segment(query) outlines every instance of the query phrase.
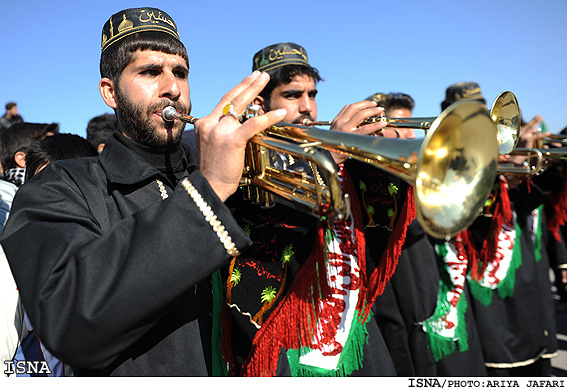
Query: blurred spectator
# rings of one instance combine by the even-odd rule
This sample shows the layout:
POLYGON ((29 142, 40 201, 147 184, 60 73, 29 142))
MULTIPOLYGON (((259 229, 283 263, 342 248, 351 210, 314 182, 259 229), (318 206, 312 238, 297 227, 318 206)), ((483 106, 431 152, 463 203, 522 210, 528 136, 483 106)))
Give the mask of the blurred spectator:
MULTIPOLYGON (((14 324, 14 328, 10 327, 5 333, 12 335, 6 344, 0 344, 4 357, 9 356, 9 360, 13 359, 14 367, 18 361, 34 361, 45 362, 47 366, 39 376, 72 376, 72 369, 53 356, 38 338, 28 317, 23 307, 19 302, 14 300, 14 291, 17 295, 17 290, 11 274, 2 276, 12 288, 2 293, 6 304, 4 310, 0 310, 0 316, 5 315, 9 323, 14 324)), ((55 134, 55 135, 41 139, 33 144, 28 150, 25 157, 26 173, 26 180, 30 179, 53 161, 80 157, 97 156, 98 152, 87 140, 80 136, 73 134, 55 134)), ((1 247, 0 249, 0 268, 8 265, 1 247)), ((32 376, 29 374, 15 374, 19 376, 32 376)))
POLYGON ((25 158, 26 164, 26 181, 32 177, 53 161, 68 159, 79 157, 94 156, 98 155, 98 151, 91 143, 81 136, 73 134, 57 134, 47 137, 34 143, 27 153, 25 158))
POLYGON ((104 147, 105 143, 108 138, 117 127, 116 117, 115 114, 110 114, 106 113, 92 118, 88 123, 86 132, 87 134, 87 139, 98 151, 99 154, 104 147))
POLYGON ((23 122, 23 118, 20 114, 19 116, 17 104, 14 102, 10 102, 5 105, 6 112, 0 119, 0 129, 6 129, 13 125, 13 124, 23 122))
POLYGON ((13 125, 8 129, 0 132, 0 159, 3 169, 3 175, 0 179, 10 182, 19 187, 25 180, 25 165, 26 167, 25 157, 28 150, 34 142, 47 136, 59 133, 59 125, 56 123, 49 124, 20 122, 13 125))

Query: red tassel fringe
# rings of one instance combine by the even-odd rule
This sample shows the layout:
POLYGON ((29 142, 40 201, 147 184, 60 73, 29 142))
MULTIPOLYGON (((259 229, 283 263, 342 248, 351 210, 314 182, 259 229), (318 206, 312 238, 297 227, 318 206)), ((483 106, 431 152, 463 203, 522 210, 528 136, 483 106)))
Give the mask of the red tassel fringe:
POLYGON ((513 216, 511 203, 508 194, 506 182, 501 179, 499 185, 500 191, 499 200, 495 208, 489 233, 482 246, 480 254, 474 245, 472 235, 468 229, 458 234, 458 236, 462 240, 467 252, 471 266, 471 277, 476 281, 480 281, 488 263, 482 260, 493 258, 498 248, 498 236, 505 221, 511 222, 513 216))
MULTIPOLYGON (((319 223, 318 230, 318 238, 310 255, 295 277, 288 292, 254 337, 250 354, 241 369, 241 376, 274 376, 280 351, 305 347, 316 348, 319 341, 313 324, 317 324, 318 310, 316 303, 318 298, 328 298, 331 293, 330 288, 326 282, 325 237, 325 228, 319 223)), ((343 174, 343 188, 351 197, 351 211, 354 219, 355 235, 361 280, 360 298, 357 306, 363 322, 369 316, 372 305, 377 296, 383 293, 386 284, 395 271, 409 224, 416 216, 412 187, 408 188, 407 198, 395 228, 388 241, 388 248, 383 255, 379 266, 367 281, 366 268, 366 247, 360 207, 351 178, 345 170, 343 174)), ((223 343, 226 352, 230 346, 223 343)))
POLYGON ((560 226, 564 225, 567 221, 567 177, 564 177, 563 181, 563 185, 561 189, 558 194, 551 194, 550 198, 550 202, 553 208, 546 213, 548 221, 548 227, 550 231, 553 236, 558 242, 562 242, 561 236, 559 230, 560 226))
MULTIPOLYGON (((372 305, 378 296, 382 294, 387 283, 395 272, 406 236, 408 226, 416 217, 416 213, 414 197, 414 187, 408 186, 406 199, 404 207, 401 208, 402 212, 399 217, 395 227, 388 240, 387 247, 382 256, 379 266, 374 270, 369 279, 368 283, 364 283, 367 289, 366 307, 362 308, 357 308, 361 314, 362 321, 365 321, 370 313, 372 305)), ((359 305, 364 302, 359 301, 359 305)))

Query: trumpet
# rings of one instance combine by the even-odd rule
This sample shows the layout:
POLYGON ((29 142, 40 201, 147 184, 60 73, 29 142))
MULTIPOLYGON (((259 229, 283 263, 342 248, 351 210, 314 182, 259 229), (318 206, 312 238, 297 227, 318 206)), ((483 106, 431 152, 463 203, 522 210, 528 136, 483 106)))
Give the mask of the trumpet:
MULTIPOLYGON (((330 156, 319 149, 308 145, 298 145, 281 139, 262 137, 257 135, 251 139, 247 146, 245 165, 240 183, 242 187, 244 198, 265 208, 271 207, 275 201, 275 195, 294 203, 297 207, 322 219, 346 219, 350 213, 350 199, 347 194, 342 193, 336 165, 330 156), (284 153, 307 163, 318 180, 314 180, 306 171, 282 169, 273 166, 271 162, 273 153, 284 153)), ((162 118, 166 121, 180 120, 186 123, 194 124, 199 118, 194 117, 176 112, 175 107, 169 106, 162 110, 162 118)), ((245 117, 256 114, 259 108, 252 106, 247 109, 245 117)))
MULTIPOLYGON (((509 154, 516 146, 519 140, 520 120, 520 116, 519 105, 514 94, 508 90, 499 94, 493 103, 490 114, 490 116, 497 126, 497 136, 500 152, 500 154, 509 154)), ((425 132, 429 131, 437 117, 419 117, 397 118, 389 118, 385 116, 374 117, 365 119, 361 125, 382 122, 387 123, 389 128, 408 128, 425 130, 425 132)), ((332 121, 313 121, 306 118, 302 121, 304 126, 330 126, 332 121)))
POLYGON ((186 123, 193 124, 198 120, 198 118, 190 116, 191 115, 182 114, 177 112, 174 107, 170 106, 166 106, 162 111, 162 117, 165 121, 169 121, 170 122, 176 119, 180 120, 186 123))
POLYGON ((535 142, 535 147, 539 149, 544 149, 545 146, 548 146, 549 148, 553 148, 557 149, 562 147, 557 147, 556 144, 561 144, 563 148, 567 143, 567 134, 550 134, 544 138, 535 142))
MULTIPOLYGON (((390 118, 383 116, 376 116, 365 119, 360 125, 364 125, 373 123, 384 122, 388 124, 388 127, 399 128, 407 128, 429 130, 436 117, 420 117, 398 118, 390 118)), ((305 126, 329 126, 333 123, 330 121, 313 121, 306 117, 301 123, 305 126)))
MULTIPOLYGON (((470 225, 480 213, 485 202, 491 192, 496 175, 499 150, 496 127, 485 106, 475 101, 459 101, 447 108, 432 123, 424 139, 396 139, 359 135, 280 122, 267 128, 249 141, 243 177, 244 185, 251 186, 254 192, 258 189, 281 195, 275 191, 282 182, 289 184, 281 191, 287 193, 286 198, 293 201, 296 196, 296 181, 288 179, 285 170, 277 170, 267 164, 270 150, 303 156, 317 162, 313 177, 303 176, 301 180, 309 180, 309 187, 322 188, 315 190, 316 194, 332 194, 328 197, 340 205, 337 211, 330 210, 331 205, 318 203, 323 199, 313 195, 312 211, 316 214, 336 218, 348 216, 348 199, 342 193, 339 186, 332 184, 337 173, 333 161, 319 159, 320 155, 315 151, 334 151, 383 170, 405 181, 414 188, 417 219, 427 233, 434 237, 443 239, 455 235, 470 225), (323 173, 321 177, 317 174, 320 168, 323 173)), ((266 196, 264 201, 270 201, 270 196, 266 196)))
POLYGON ((502 163, 498 164, 497 171, 498 174, 509 175, 514 175, 533 176, 539 174, 543 169, 543 164, 544 154, 541 149, 533 148, 516 148, 508 155, 514 155, 525 156, 526 160, 522 164, 506 163, 502 163))

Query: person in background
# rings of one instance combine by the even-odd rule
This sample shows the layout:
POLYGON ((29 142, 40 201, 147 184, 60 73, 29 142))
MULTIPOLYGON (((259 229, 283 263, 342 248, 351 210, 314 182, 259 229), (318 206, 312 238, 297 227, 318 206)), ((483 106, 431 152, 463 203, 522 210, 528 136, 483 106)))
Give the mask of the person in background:
MULTIPOLYGON (((377 169, 346 159, 344 155, 332 154, 342 186, 342 190, 351 196, 352 210, 344 222, 320 219, 301 210, 290 201, 277 197, 272 208, 264 209, 243 200, 241 193, 236 193, 227 202, 237 220, 249 234, 253 244, 251 248, 235 258, 223 270, 222 287, 227 305, 220 310, 222 331, 219 340, 219 372, 226 371, 228 375, 255 376, 392 376, 396 373, 379 328, 371 318, 372 303, 390 276, 391 266, 396 260, 396 245, 401 245, 406 224, 405 192, 401 190, 389 199, 384 199, 388 184, 377 169), (375 230, 375 226, 368 226, 362 212, 362 198, 352 176, 372 171, 371 184, 366 193, 366 201, 375 201, 375 220, 387 219, 393 229, 371 232, 371 239, 365 239, 365 231, 375 230), (388 218, 385 202, 396 203, 400 208, 388 218), (373 248, 367 251, 367 244, 373 248)), ((285 107, 287 114, 283 121, 295 125, 317 121, 317 84, 321 79, 318 70, 309 63, 306 50, 296 43, 288 42, 267 46, 253 56, 253 69, 270 73, 270 81, 253 102, 264 112, 285 107)), ((384 112, 375 102, 362 101, 345 106, 332 121, 330 133, 337 131, 365 135, 381 131, 385 123, 362 124, 366 119, 384 112)), ((301 158, 289 158, 285 152, 278 152, 276 163, 279 168, 317 177, 317 168, 313 169, 301 158)))
MULTIPOLYGON (((551 376, 550 358, 556 354, 557 348, 555 315, 549 280, 549 255, 547 249, 549 231, 545 216, 542 210, 547 194, 547 171, 532 179, 527 175, 504 173, 498 176, 492 192, 482 213, 460 237, 464 249, 463 254, 468 260, 468 287, 471 297, 469 304, 474 312, 488 376, 551 376)), ((457 101, 472 99, 485 103, 480 86, 472 81, 448 86, 442 109, 457 101)), ((518 147, 533 147, 537 140, 544 138, 547 134, 534 131, 542 118, 538 116, 520 127, 518 147)), ((523 161, 524 156, 500 156, 501 161, 523 161)))
MULTIPOLYGON (((10 329, 10 332, 17 331, 20 344, 9 356, 13 356, 14 367, 18 366, 19 361, 45 362, 47 366, 33 373, 22 373, 16 372, 16 376, 72 376, 72 369, 54 356, 50 352, 38 338, 22 305, 18 300, 14 315, 10 316, 15 329, 10 329)), ((36 141, 28 150, 25 157, 26 167, 26 182, 53 161, 82 157, 97 156, 98 152, 86 139, 74 134, 56 134, 36 141)), ((5 290, 9 285, 17 293, 17 289, 10 272, 11 281, 6 280, 5 290)), ((3 250, 0 254, 0 263, 4 266, 9 267, 3 250)), ((5 305, 3 311, 8 318, 11 311, 5 305)), ((13 296, 12 292, 6 296, 13 296)))
POLYGON ((84 138, 75 134, 69 134, 59 133, 49 137, 46 137, 36 142, 30 147, 25 156, 26 166, 26 181, 37 174, 49 164, 54 161, 71 159, 73 158, 97 156, 99 152, 94 145, 84 138))
POLYGON ((56 123, 49 124, 21 122, 15 124, 8 129, 0 132, 0 159, 3 169, 3 174, 0 179, 11 183, 19 187, 25 182, 25 156, 30 146, 36 141, 59 132, 59 125, 56 123))
MULTIPOLYGON (((384 107, 384 114, 386 118, 411 118, 415 104, 414 99, 408 94, 397 92, 391 92, 388 94, 378 92, 366 98, 366 100, 375 101, 379 107, 384 107)), ((386 136, 401 138, 416 138, 415 129, 411 128, 396 127, 392 124, 381 131, 386 136), (392 131, 395 135, 391 135, 392 131)))
POLYGON ((286 110, 267 112, 241 124, 238 118, 270 79, 268 75, 255 71, 222 97, 211 113, 197 121, 200 150, 199 159, 180 143, 185 123, 164 121, 161 110, 171 106, 183 114, 190 114, 189 58, 172 17, 161 9, 145 7, 122 10, 108 17, 102 29, 99 90, 105 103, 115 111, 119 130, 109 138, 99 156, 52 162, 18 190, 1 242, 11 267, 24 306, 36 334, 53 355, 72 367, 75 376, 206 376, 212 374, 211 336, 211 313, 216 301, 211 289, 213 275, 232 258, 251 245, 248 236, 236 223, 224 201, 237 190, 243 167, 246 143, 258 132, 283 119, 286 110))
POLYGON ((101 115, 91 118, 88 123, 86 130, 86 139, 97 149, 99 153, 103 150, 105 143, 108 138, 117 128, 116 116, 117 115, 113 114, 106 113, 101 115))
MULTIPOLYGON (((416 219, 408 227, 406 238, 395 272, 387 285, 383 294, 378 297, 373 308, 376 320, 382 332, 399 375, 404 376, 486 376, 486 370, 472 310, 466 306, 470 299, 467 289, 465 276, 466 263, 455 261, 456 257, 446 255, 454 248, 454 242, 446 242, 432 237, 427 234, 416 219), (454 327, 450 328, 440 312, 450 307, 446 314, 454 327), (450 303, 447 298, 449 291, 457 298, 450 303)), ((403 93, 375 94, 367 98, 379 101, 383 105, 388 118, 411 118, 415 104, 412 97, 403 93)), ((405 131, 413 129, 397 129, 403 137, 415 138, 415 133, 405 131)))
POLYGON ((6 110, 5 114, 0 118, 0 130, 7 129, 14 124, 17 123, 23 122, 23 118, 19 113, 17 104, 14 102, 10 102, 5 105, 6 110))

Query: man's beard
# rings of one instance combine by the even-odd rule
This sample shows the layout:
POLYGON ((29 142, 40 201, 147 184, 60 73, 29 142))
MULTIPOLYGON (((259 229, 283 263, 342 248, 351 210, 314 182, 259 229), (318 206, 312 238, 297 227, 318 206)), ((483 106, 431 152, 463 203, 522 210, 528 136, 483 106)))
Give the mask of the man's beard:
POLYGON ((145 146, 158 149, 166 149, 177 145, 181 142, 185 126, 184 122, 178 120, 169 122, 164 120, 164 126, 167 131, 167 136, 161 135, 152 121, 153 114, 156 110, 160 110, 168 106, 173 106, 177 112, 189 114, 191 108, 179 102, 166 99, 144 108, 142 104, 136 103, 131 100, 126 96, 117 88, 116 91, 116 113, 123 129, 134 141, 145 146))

